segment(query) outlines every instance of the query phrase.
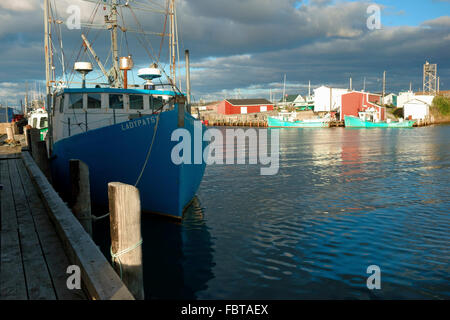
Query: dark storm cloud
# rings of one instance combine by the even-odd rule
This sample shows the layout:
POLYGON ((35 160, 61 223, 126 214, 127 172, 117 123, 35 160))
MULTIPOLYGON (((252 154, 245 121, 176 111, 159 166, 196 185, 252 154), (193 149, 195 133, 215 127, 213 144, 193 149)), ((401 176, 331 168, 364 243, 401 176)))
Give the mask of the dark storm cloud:
MULTIPOLYGON (((378 92, 381 85, 380 78, 385 69, 388 73, 389 90, 398 90, 408 87, 410 80, 418 90, 421 79, 421 66, 427 59, 438 64, 442 87, 449 83, 450 17, 446 16, 424 22, 417 27, 384 27, 380 30, 371 31, 366 27, 368 1, 355 2, 318 0, 306 2, 289 0, 230 0, 226 1, 196 0, 179 0, 177 8, 181 45, 191 50, 192 66, 192 83, 196 99, 206 97, 211 98, 237 94, 239 89, 241 96, 269 96, 269 89, 281 93, 281 80, 286 72, 288 93, 305 92, 309 79, 315 87, 322 84, 331 84, 344 87, 348 85, 348 78, 352 76, 354 86, 361 86, 364 76, 368 88, 378 92)), ((0 4, 0 51, 3 58, 0 62, 0 82, 10 83, 43 78, 44 73, 42 43, 43 39, 42 7, 39 0, 18 0, 0 4)), ((67 67, 72 66, 81 46, 80 31, 63 28, 67 67)), ((127 43, 138 67, 150 64, 150 59, 132 33, 128 31, 128 37, 119 39, 122 44, 127 43)), ((64 21, 67 17, 66 9, 69 4, 79 4, 82 9, 82 21, 87 22, 95 4, 81 1, 57 0, 59 16, 64 21)), ((109 53, 108 34, 101 35, 97 30, 91 30, 88 36, 99 56, 104 57, 109 53)), ((162 31, 163 18, 137 10, 135 14, 142 23, 144 29, 162 31)), ((158 55, 160 42, 152 36, 151 54, 158 55)), ((128 29, 138 29, 132 14, 126 14, 128 29)), ((14 87, 5 90, 0 85, 0 97, 12 94, 14 87)), ((81 51, 80 59, 92 59, 88 53, 81 51)), ((160 56, 163 66, 167 58, 167 49, 160 56)), ((96 23, 102 23, 101 6, 96 23)), ((24 92, 19 85, 16 92, 24 92)), ((121 54, 129 54, 126 48, 121 54)))

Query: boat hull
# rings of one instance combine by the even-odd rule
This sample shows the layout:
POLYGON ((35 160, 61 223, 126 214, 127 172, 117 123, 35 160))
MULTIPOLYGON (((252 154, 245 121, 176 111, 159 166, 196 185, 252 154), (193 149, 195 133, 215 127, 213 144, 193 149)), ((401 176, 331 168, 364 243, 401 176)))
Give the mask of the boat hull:
MULTIPOLYGON (((137 186, 140 192, 142 211, 156 213, 181 218, 185 208, 195 195, 203 176, 206 165, 203 160, 198 164, 174 164, 171 158, 172 148, 180 142, 171 140, 172 132, 178 128, 178 114, 176 106, 174 110, 160 113, 157 131, 150 155, 146 165, 146 160, 152 141, 158 115, 149 115, 129 121, 93 130, 65 138, 55 143, 53 149, 52 174, 59 190, 70 190, 69 179, 69 159, 80 159, 89 166, 90 176, 91 200, 94 205, 108 206, 107 183, 112 182, 120 182, 135 185, 141 173, 142 175, 137 186)), ((194 118, 186 113, 184 127, 194 138, 194 118)), ((191 154, 194 155, 194 143, 191 143, 191 154)), ((206 144, 200 140, 202 151, 206 144)), ((202 125, 197 124, 203 131, 202 125)))
POLYGON ((357 117, 351 116, 345 116, 344 119, 345 123, 345 127, 366 128, 411 128, 415 122, 416 121, 409 120, 401 122, 376 122, 364 121, 357 117))
POLYGON ((278 127, 287 128, 291 127, 300 128, 316 128, 329 127, 329 123, 325 121, 307 121, 309 122, 303 121, 285 121, 270 117, 268 117, 268 127, 278 127))

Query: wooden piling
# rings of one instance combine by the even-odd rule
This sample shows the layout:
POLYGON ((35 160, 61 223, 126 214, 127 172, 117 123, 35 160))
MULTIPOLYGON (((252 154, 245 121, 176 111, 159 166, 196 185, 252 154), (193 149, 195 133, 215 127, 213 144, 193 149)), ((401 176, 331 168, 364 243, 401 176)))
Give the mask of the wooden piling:
POLYGON ((111 251, 116 270, 121 276, 123 281, 136 299, 140 300, 144 299, 143 278, 143 274, 141 238, 141 211, 139 190, 133 186, 117 182, 108 183, 108 190, 110 217, 111 247, 111 251))
POLYGON ((24 133, 26 145, 31 152, 31 139, 30 128, 25 127, 24 129, 24 133))
POLYGON ((71 186, 71 204, 72 210, 77 219, 89 235, 92 237, 92 223, 91 204, 90 193, 89 170, 88 166, 80 160, 74 159, 69 160, 69 166, 71 186))
POLYGON ((48 155, 47 149, 45 141, 40 141, 40 134, 39 129, 31 129, 31 143, 32 155, 33 159, 49 181, 51 181, 50 165, 48 155), (33 130, 37 130, 38 135, 39 139, 36 139, 36 132, 33 130))
POLYGON ((7 139, 11 141, 14 141, 14 134, 13 129, 10 125, 9 127, 6 127, 7 139))
POLYGON ((39 129, 34 128, 30 128, 29 131, 30 138, 30 142, 29 146, 31 150, 31 153, 34 159, 36 159, 33 149, 33 145, 39 141, 40 141, 40 133, 39 129))

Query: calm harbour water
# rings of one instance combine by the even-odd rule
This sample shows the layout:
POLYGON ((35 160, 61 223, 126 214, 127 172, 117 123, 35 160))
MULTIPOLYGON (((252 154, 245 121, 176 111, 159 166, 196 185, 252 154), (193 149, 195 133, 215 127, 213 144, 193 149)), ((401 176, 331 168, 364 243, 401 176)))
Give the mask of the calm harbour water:
POLYGON ((143 217, 145 290, 148 299, 416 299, 450 299, 450 192, 450 126, 434 126, 412 129, 280 129, 280 170, 276 176, 260 176, 260 165, 208 165, 195 204, 190 207, 182 224, 178 225, 146 216, 143 217), (378 265, 381 269, 381 290, 368 290, 366 268, 371 265, 378 265))

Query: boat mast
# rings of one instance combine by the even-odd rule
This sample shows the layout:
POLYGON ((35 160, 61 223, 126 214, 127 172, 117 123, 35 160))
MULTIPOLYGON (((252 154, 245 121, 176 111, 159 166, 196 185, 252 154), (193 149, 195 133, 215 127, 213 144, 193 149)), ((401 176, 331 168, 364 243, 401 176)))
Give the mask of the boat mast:
POLYGON ((50 91, 50 68, 49 47, 49 7, 48 0, 44 0, 44 20, 45 38, 44 42, 45 58, 46 81, 46 94, 49 95, 50 91))
POLYGON ((50 38, 51 36, 50 30, 49 7, 49 0, 44 0, 44 22, 45 38, 44 43, 45 57, 46 79, 46 93, 45 108, 47 112, 48 116, 48 123, 49 127, 48 129, 49 141, 48 145, 50 153, 52 155, 53 133, 53 120, 51 116, 52 112, 52 108, 51 104, 52 98, 51 99, 52 80, 52 76, 53 72, 52 67, 52 51, 50 38))
POLYGON ((119 68, 119 64, 117 34, 117 0, 112 0, 112 3, 110 17, 107 22, 110 26, 111 30, 112 54, 113 62, 113 75, 114 79, 113 86, 118 88, 120 85, 120 81, 119 77, 120 73, 119 68))
POLYGON ((169 12, 171 20, 170 35, 170 57, 171 61, 170 65, 171 75, 171 81, 173 86, 176 86, 176 46, 177 44, 175 40, 175 0, 169 0, 170 2, 170 7, 169 12))

